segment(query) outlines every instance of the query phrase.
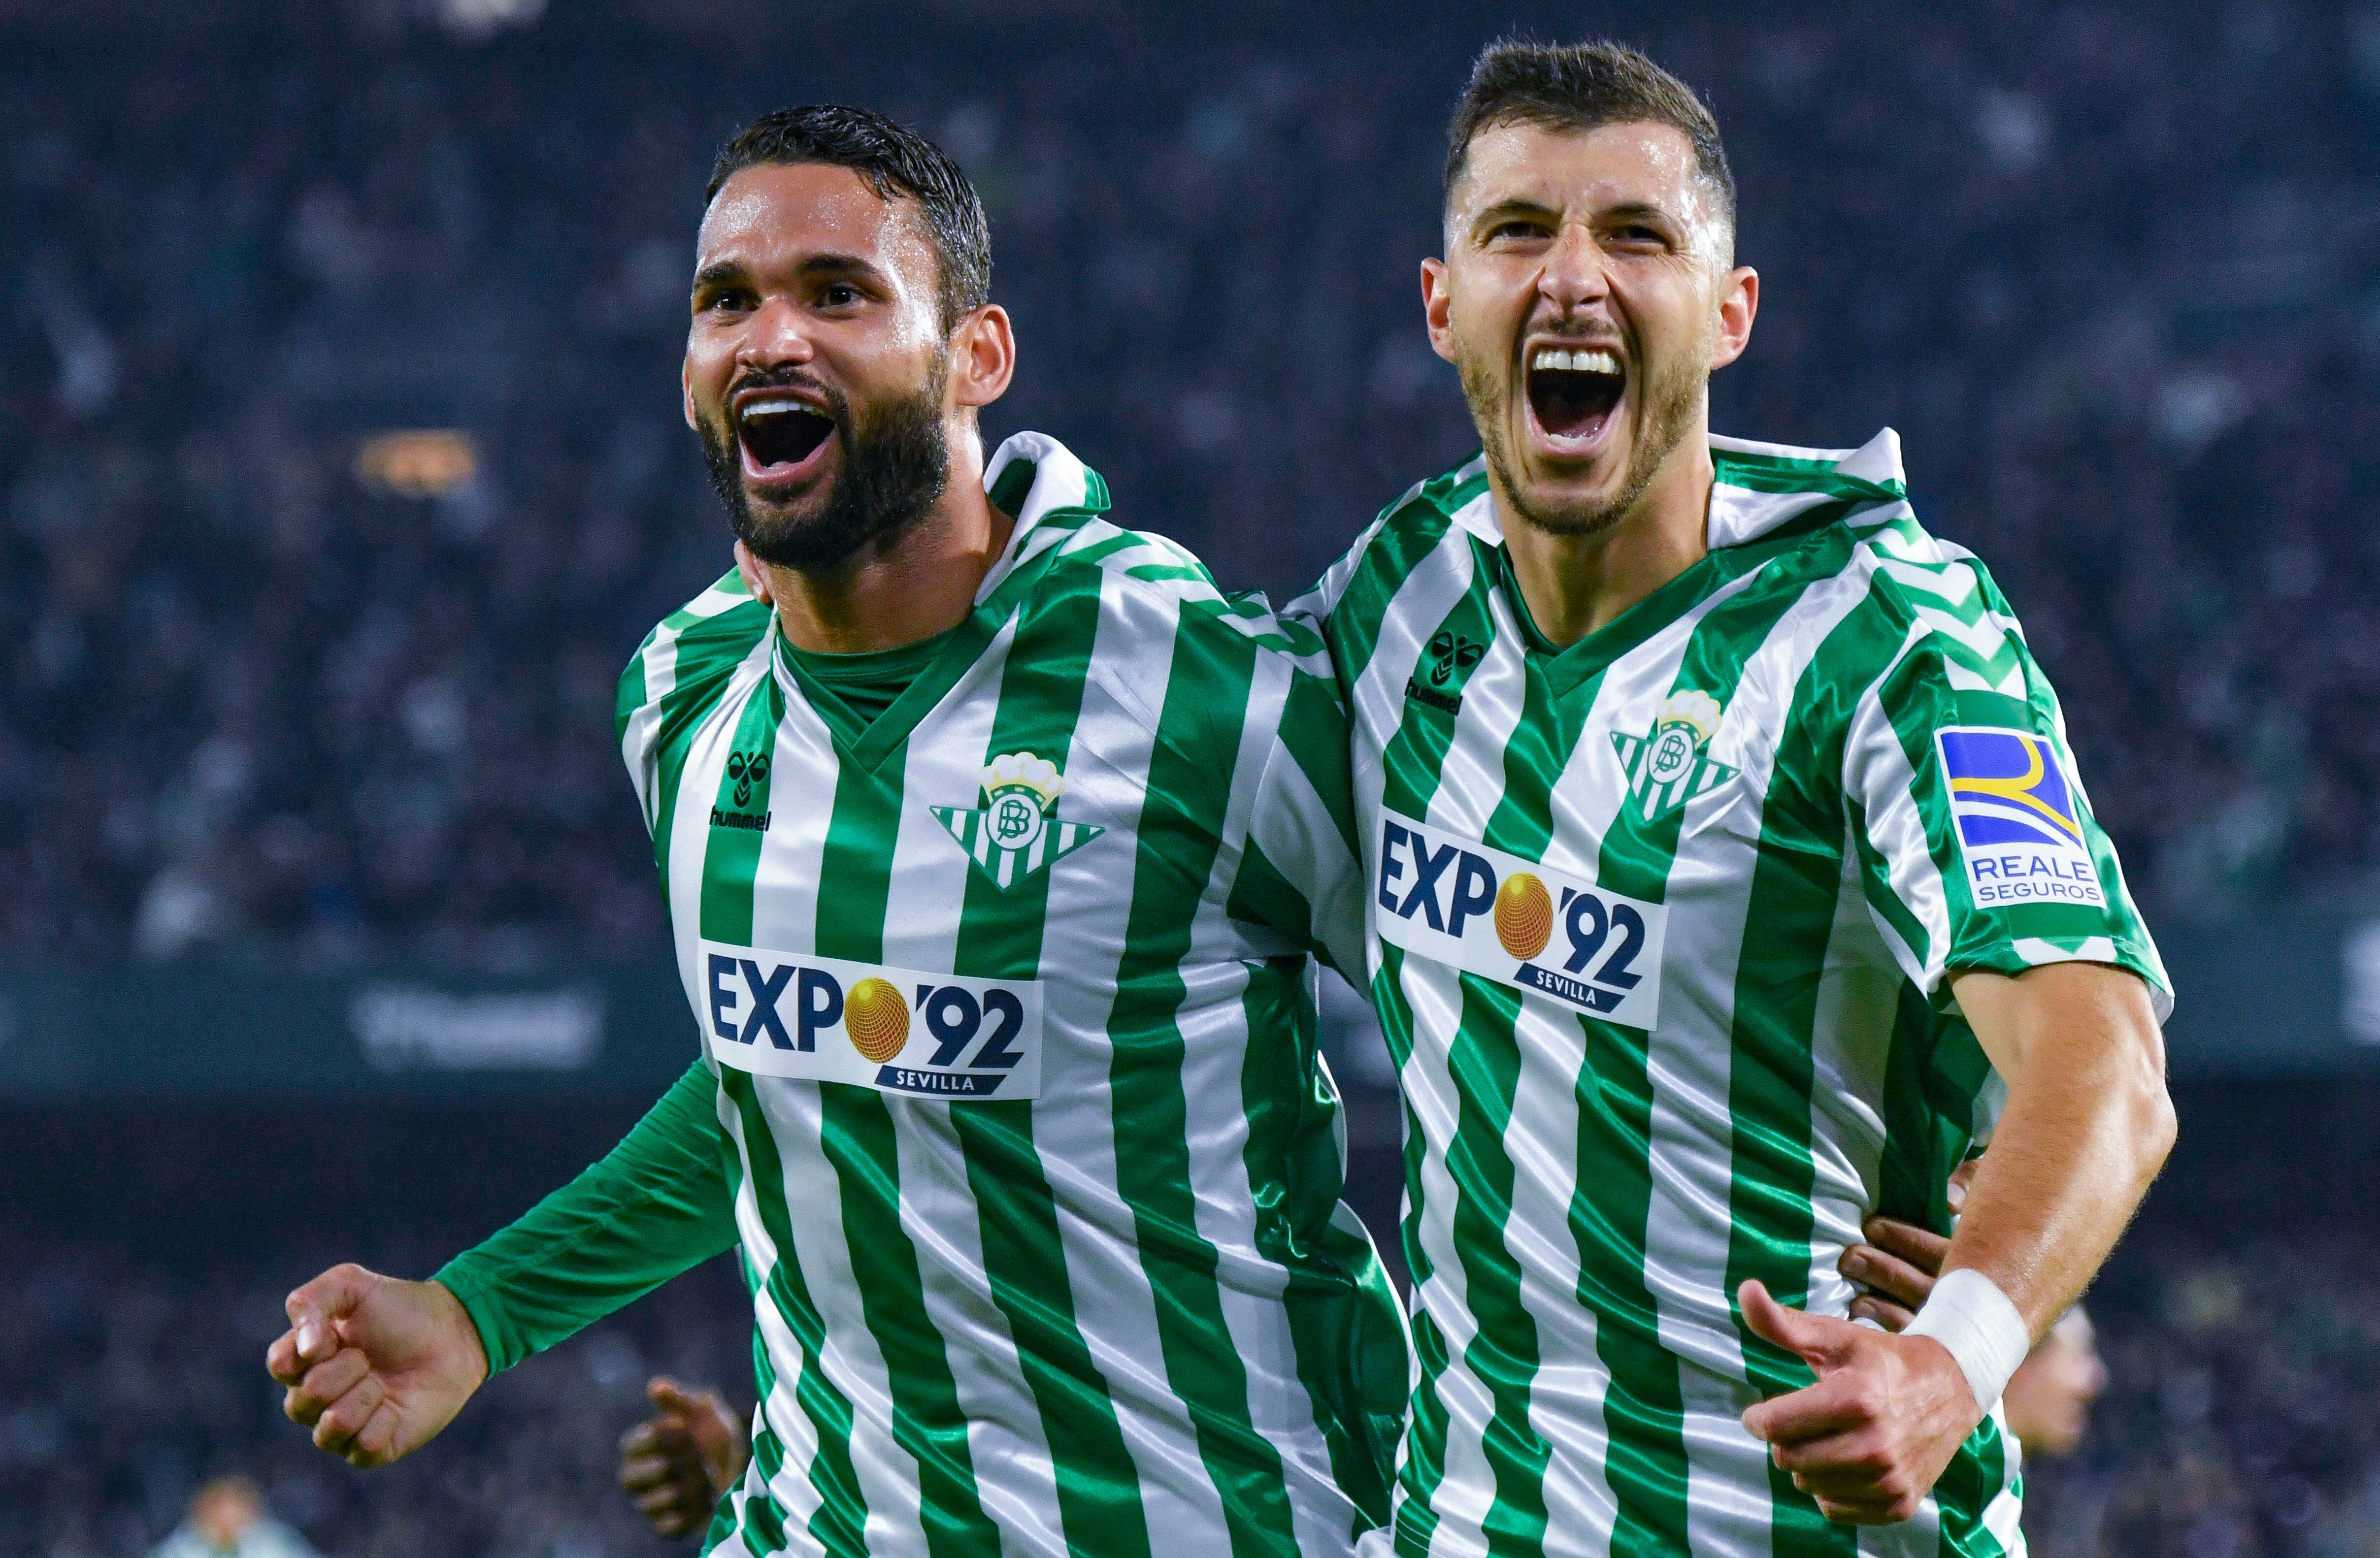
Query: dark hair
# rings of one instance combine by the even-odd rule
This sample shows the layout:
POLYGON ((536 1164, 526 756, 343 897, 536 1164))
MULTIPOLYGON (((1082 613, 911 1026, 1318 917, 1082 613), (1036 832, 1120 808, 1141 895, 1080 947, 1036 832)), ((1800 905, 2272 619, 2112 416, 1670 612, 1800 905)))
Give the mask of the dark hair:
POLYGON ((1520 123, 1552 129, 1590 129, 1611 124, 1646 121, 1681 130, 1694 148, 1698 175, 1718 193, 1724 217, 1731 229, 1737 197, 1715 118, 1694 91, 1640 52, 1608 39, 1561 46, 1505 38, 1488 45, 1477 58, 1450 126, 1444 185, 1450 197, 1463 170, 1471 142, 1484 127, 1520 123))
POLYGON ((988 221, 980 199, 964 171, 935 144, 879 113, 846 105, 815 104, 771 111, 747 126, 722 148, 713 163, 705 192, 706 206, 733 175, 754 165, 814 163, 847 168, 860 175, 881 199, 913 199, 922 211, 937 259, 937 291, 945 332, 954 328, 961 316, 988 302, 991 263, 988 221))

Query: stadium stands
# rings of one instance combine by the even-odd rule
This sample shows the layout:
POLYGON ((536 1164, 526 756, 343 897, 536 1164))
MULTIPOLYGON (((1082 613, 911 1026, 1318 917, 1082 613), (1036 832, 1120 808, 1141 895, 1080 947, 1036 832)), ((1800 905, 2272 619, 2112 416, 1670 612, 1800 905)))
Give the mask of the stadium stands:
MULTIPOLYGON (((613 676, 647 625, 722 566, 723 538, 673 389, 688 242, 710 149, 749 112, 793 98, 850 97, 893 108, 938 136, 975 171, 994 215, 998 292, 1019 318, 1024 370, 990 428, 1048 427, 1107 471, 1126 512, 1199 548, 1229 583, 1293 589, 1396 489, 1467 452, 1467 424, 1417 325, 1413 263, 1432 242, 1439 115, 1488 21, 1442 6, 1407 27, 1262 18, 1216 30, 1113 19, 1092 5, 929 11, 890 48, 859 11, 763 25, 724 0, 708 6, 561 6, 530 30, 460 38, 384 6, 225 9, 133 51, 84 47, 33 7, 10 7, 0 96, 0 622, 1 951, 27 959, 240 947, 342 959, 406 951, 497 963, 650 946, 658 910, 607 731, 613 676), (477 472, 442 496, 405 496, 358 475, 369 433, 426 425, 475 440, 477 472)), ((1718 381, 1722 431, 1840 445, 1896 424, 1929 519, 1991 562, 2063 692, 2093 791, 2154 903, 2190 913, 2289 890, 2352 890, 2374 858, 2380 739, 2361 711, 2380 685, 2367 516, 2380 490, 2374 129, 2380 127, 2380 30, 2332 12, 2011 5, 1961 19, 1897 6, 1692 26, 1612 17, 1711 92, 1745 188, 1742 254, 1766 272, 1766 308, 1751 357, 1718 381)), ((138 32, 140 4, 82 10, 85 35, 138 32)))

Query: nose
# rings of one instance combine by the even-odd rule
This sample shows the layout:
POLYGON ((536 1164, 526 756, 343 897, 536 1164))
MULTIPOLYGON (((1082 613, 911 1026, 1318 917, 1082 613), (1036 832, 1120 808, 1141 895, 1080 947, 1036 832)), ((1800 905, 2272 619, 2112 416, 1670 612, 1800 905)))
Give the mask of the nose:
POLYGON ((772 296, 763 300, 749 318, 737 344, 736 363, 740 369, 763 370, 808 363, 815 353, 802 311, 789 299, 772 296))
POLYGON ((1603 253, 1591 229, 1583 222, 1563 223, 1547 254, 1538 281, 1538 293, 1564 317, 1602 300, 1609 292, 1603 253))

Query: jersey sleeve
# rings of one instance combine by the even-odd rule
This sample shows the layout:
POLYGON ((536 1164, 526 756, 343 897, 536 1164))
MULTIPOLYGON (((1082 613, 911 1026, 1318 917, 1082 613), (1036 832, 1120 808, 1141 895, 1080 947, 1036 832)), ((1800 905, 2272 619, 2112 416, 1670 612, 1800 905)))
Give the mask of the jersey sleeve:
POLYGON ((1268 925, 1324 960, 1360 989, 1366 983, 1362 884, 1354 821, 1348 724, 1334 684, 1301 668, 1290 670, 1277 718, 1269 722, 1268 743, 1248 815, 1247 837, 1229 904, 1236 917, 1268 925))
POLYGON ((2090 960, 2127 969, 2149 984, 2160 1020, 2171 1009, 2171 987, 2152 939, 2129 894, 2114 848, 2096 820, 2068 746, 2060 706, 1997 588, 1978 562, 1929 539, 1915 559, 1886 558, 1878 570, 1879 618, 1900 635, 1885 669, 1856 696, 1844 751, 1844 787, 1867 901, 1902 968, 1939 1007, 1949 1007, 1946 975, 1969 969, 2013 974, 2054 961, 2090 960))
POLYGON ((727 1143, 716 1113, 716 1082, 705 1063, 697 1061, 613 1151, 496 1235, 451 1261, 435 1276, 463 1305, 479 1332, 492 1374, 566 1338, 699 1262, 734 1247, 738 1238, 726 1162, 727 1143))
POLYGON ((731 570, 697 598, 668 616, 649 634, 625 669, 617 686, 614 732, 649 830, 659 840, 665 814, 669 777, 688 732, 718 688, 769 632, 770 608, 751 596, 737 572, 731 570))

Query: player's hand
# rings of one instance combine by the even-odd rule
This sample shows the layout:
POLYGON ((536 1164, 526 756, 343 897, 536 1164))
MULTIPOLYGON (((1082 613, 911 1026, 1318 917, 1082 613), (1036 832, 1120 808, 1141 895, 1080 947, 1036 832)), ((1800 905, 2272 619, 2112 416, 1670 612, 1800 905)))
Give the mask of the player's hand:
POLYGON ((1895 1334, 1905 1328, 1931 1292, 1949 1246, 1949 1238, 1915 1226, 1882 1217, 1870 1217, 1862 1226, 1866 1242, 1849 1247, 1839 1261, 1839 1272, 1861 1289, 1849 1307, 1851 1319, 1868 1319, 1895 1334))
MULTIPOLYGON (((1893 1333, 1903 1330, 1930 1294, 1949 1249, 1949 1239, 1920 1226, 1892 1219, 1870 1216, 1862 1226, 1865 1242, 1849 1247, 1838 1262, 1839 1272, 1861 1289, 1850 1306, 1851 1319, 1867 1319, 1893 1333)), ((1980 1158, 1965 1161, 1949 1178, 1946 1194, 1952 1214, 1959 1213, 1980 1162, 1980 1158)))
POLYGON ((619 1479, 649 1523, 661 1536, 674 1538, 700 1534, 717 1504, 741 1476, 749 1455, 745 1428, 714 1392, 689 1393, 667 1376, 655 1376, 647 1386, 657 1415, 628 1431, 621 1440, 619 1479))
POLYGON ((1859 1525, 1896 1523, 1912 1517, 1984 1412, 1949 1350, 1931 1338, 1889 1335, 1842 1320, 1784 1308, 1756 1281, 1746 1281, 1737 1294, 1745 1323, 1754 1333, 1803 1358, 1819 1375, 1815 1384, 1756 1404, 1742 1416, 1746 1430, 1771 1446, 1772 1458, 1832 1521, 1859 1525))
POLYGON ((393 1279, 350 1263, 334 1267, 289 1294, 285 1306, 291 1328, 268 1347, 267 1368, 287 1388, 284 1410, 293 1420, 312 1428, 315 1445, 365 1469, 395 1461, 428 1442, 447 1425, 485 1379, 489 1367, 476 1327, 455 1297, 440 1284, 393 1279))

